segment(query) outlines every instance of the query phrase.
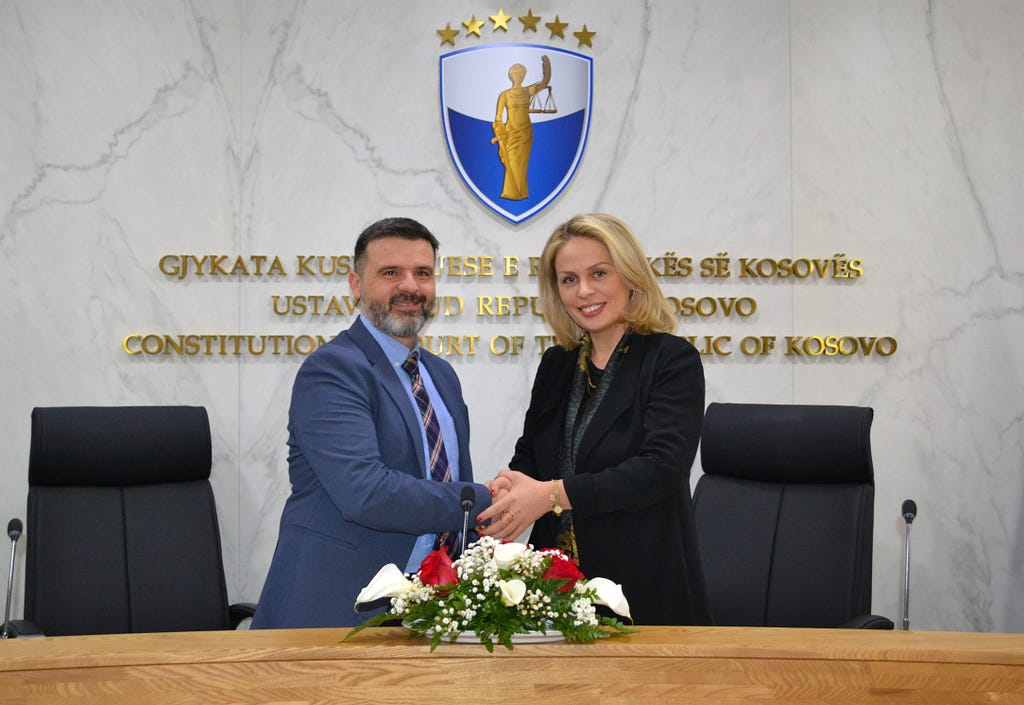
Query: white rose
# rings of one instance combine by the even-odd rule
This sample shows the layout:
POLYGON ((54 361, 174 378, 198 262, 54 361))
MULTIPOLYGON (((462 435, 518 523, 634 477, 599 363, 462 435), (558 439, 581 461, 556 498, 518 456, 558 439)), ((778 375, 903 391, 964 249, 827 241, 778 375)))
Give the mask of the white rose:
POLYGON ((382 598, 399 596, 413 588, 413 583, 407 579, 400 569, 395 564, 391 563, 381 568, 368 585, 361 590, 356 599, 356 604, 368 603, 382 598))
POLYGON ((594 590, 597 596, 595 603, 607 606, 617 614, 631 619, 628 603, 624 595, 621 585, 604 578, 596 577, 586 582, 586 588, 594 590))
POLYGON ((509 542, 500 544, 494 547, 494 561, 500 569, 504 569, 520 554, 528 549, 528 546, 521 543, 509 542))
POLYGON ((526 590, 526 585, 522 580, 516 579, 506 581, 499 581, 498 585, 501 593, 501 600, 503 605, 508 606, 513 606, 519 604, 525 596, 526 590))

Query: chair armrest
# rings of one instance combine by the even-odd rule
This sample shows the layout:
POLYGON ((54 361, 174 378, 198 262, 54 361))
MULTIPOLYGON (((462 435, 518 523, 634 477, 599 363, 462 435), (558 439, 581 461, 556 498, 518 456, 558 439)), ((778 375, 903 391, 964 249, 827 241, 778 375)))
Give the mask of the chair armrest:
POLYGON ((229 606, 229 611, 230 629, 237 629, 239 625, 244 619, 253 617, 257 606, 256 603, 250 603, 236 603, 229 606))
POLYGON ((26 620, 10 620, 7 624, 7 628, 8 638, 23 638, 44 637, 45 635, 39 627, 33 622, 26 620))
POLYGON ((850 620, 843 624, 839 625, 840 628, 867 629, 894 630, 894 623, 889 619, 883 616, 875 615, 861 615, 850 620))

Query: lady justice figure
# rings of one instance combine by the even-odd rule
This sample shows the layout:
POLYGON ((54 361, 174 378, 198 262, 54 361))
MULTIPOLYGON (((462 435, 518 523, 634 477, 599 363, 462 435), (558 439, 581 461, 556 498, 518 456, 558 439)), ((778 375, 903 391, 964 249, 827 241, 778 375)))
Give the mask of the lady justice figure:
POLYGON ((540 91, 548 87, 551 73, 550 61, 546 55, 542 57, 543 79, 529 86, 522 85, 528 69, 520 63, 513 64, 508 71, 513 86, 502 92, 498 97, 495 120, 492 125, 495 136, 491 142, 498 142, 499 157, 504 165, 505 173, 501 198, 512 200, 523 200, 528 197, 527 172, 533 136, 532 125, 529 115, 530 99, 540 91))

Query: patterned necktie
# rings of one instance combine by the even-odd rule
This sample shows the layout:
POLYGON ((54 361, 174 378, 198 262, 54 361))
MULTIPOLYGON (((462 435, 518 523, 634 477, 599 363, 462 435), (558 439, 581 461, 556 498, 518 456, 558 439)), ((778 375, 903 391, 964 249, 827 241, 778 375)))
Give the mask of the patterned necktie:
MULTIPOLYGON (((429 471, 432 479, 441 482, 451 481, 451 474, 440 426, 435 414, 431 401, 423 384, 419 369, 417 351, 413 350, 402 364, 402 368, 411 378, 413 394, 420 412, 427 439, 429 458, 429 471)), ((435 549, 441 548, 453 557, 457 544, 457 532, 445 531, 438 534, 435 540, 435 549)))

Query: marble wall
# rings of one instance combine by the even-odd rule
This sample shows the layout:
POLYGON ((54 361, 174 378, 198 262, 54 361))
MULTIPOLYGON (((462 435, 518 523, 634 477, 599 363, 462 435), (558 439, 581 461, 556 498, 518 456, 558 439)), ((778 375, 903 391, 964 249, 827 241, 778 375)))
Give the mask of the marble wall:
MULTIPOLYGON (((199 403, 210 411, 214 435, 214 473, 231 599, 256 600, 273 549, 280 509, 288 491, 284 428, 291 382, 302 355, 128 355, 121 349, 124 335, 156 333, 332 335, 352 317, 275 314, 273 295, 348 295, 345 277, 296 275, 297 255, 347 255, 360 228, 385 214, 419 218, 440 236, 443 255, 535 256, 553 226, 579 211, 610 211, 635 226, 652 256, 729 257, 731 277, 664 277, 667 296, 749 297, 758 305, 753 316, 681 316, 681 334, 732 338, 733 355, 705 355, 708 401, 836 403, 874 406, 873 444, 877 478, 874 568, 874 611, 898 618, 902 611, 903 498, 916 498, 911 620, 917 629, 1024 631, 1024 399, 1023 326, 1024 6, 1015 1, 648 0, 643 3, 572 0, 505 6, 510 31, 495 31, 488 18, 498 7, 453 1, 225 0, 102 2, 0 0, 0 323, 7 342, 0 350, 0 517, 24 516, 30 411, 35 405, 199 403), (440 129, 438 58, 445 52, 435 31, 447 23, 462 30, 454 48, 520 40, 577 51, 594 58, 594 103, 588 146, 576 177, 551 207, 515 227, 478 203, 454 170, 440 129), (846 280, 740 278, 739 258, 830 258, 840 253, 863 262, 863 277, 846 280), (185 276, 162 274, 159 259, 168 254, 281 256, 286 276, 185 276), (786 335, 893 336, 896 354, 832 358, 784 355, 786 335), (745 336, 778 336, 778 347, 765 356, 742 354, 737 342, 745 336), (537 35, 524 34, 516 17, 529 10, 543 18, 537 35), (553 40, 543 25, 556 14, 570 26, 553 40), (594 30, 593 47, 578 48, 571 31, 594 30), (462 20, 485 19, 480 37, 466 37, 462 20)), ((486 478, 508 461, 527 398, 544 323, 533 315, 477 317, 476 296, 535 294, 533 279, 442 276, 438 293, 463 297, 465 310, 432 322, 429 335, 481 336, 476 355, 450 355, 464 383, 473 421, 473 463, 486 478), (487 340, 523 334, 528 347, 516 356, 491 353, 487 340)), ((21 615, 20 584, 12 612, 21 615)))

